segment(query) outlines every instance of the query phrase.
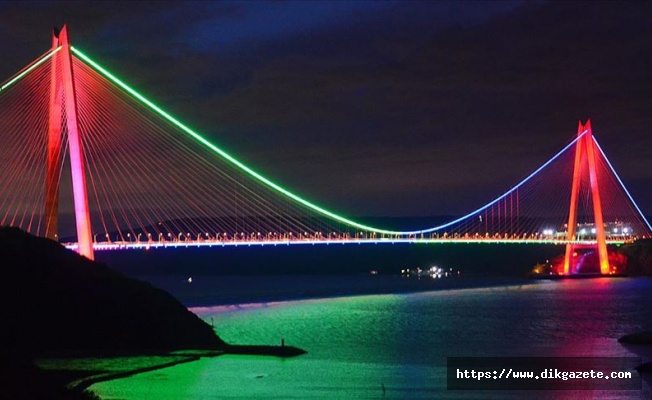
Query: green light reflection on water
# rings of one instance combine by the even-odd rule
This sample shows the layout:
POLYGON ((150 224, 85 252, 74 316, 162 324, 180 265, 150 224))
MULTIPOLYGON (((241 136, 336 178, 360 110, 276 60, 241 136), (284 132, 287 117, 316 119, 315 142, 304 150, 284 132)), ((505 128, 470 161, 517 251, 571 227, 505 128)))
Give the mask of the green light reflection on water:
MULTIPOLYGON (((95 385, 91 388, 107 399, 159 399, 278 398, 382 398, 382 384, 387 389, 386 398, 487 398, 487 393, 454 393, 445 390, 446 356, 632 356, 616 339, 619 335, 640 330, 643 321, 652 321, 652 310, 639 305, 652 303, 652 280, 616 280, 587 280, 396 295, 365 296, 260 305, 243 311, 203 310, 200 315, 206 319, 213 317, 218 333, 228 341, 243 344, 278 344, 282 336, 288 345, 296 345, 309 351, 307 355, 285 360, 268 357, 222 356, 95 385)), ((576 394, 549 392, 536 394, 542 399, 577 399, 576 394)), ((501 398, 522 399, 523 393, 500 392, 501 398)), ((623 391, 610 397, 614 399, 639 399, 623 391)))

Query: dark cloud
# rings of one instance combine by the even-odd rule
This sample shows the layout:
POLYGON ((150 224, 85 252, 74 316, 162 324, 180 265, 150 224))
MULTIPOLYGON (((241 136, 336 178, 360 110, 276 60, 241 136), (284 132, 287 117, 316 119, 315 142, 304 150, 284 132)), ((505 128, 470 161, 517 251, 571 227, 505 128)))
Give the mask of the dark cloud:
POLYGON ((410 215, 462 213, 516 183, 574 137, 577 120, 592 117, 595 134, 646 210, 652 210, 652 137, 647 132, 652 123, 652 50, 652 27, 647 20, 652 4, 633 2, 482 2, 296 2, 41 2, 0 3, 1 71, 6 77, 48 47, 50 26, 68 20, 76 44, 160 103, 253 166, 302 194, 349 214, 410 215))

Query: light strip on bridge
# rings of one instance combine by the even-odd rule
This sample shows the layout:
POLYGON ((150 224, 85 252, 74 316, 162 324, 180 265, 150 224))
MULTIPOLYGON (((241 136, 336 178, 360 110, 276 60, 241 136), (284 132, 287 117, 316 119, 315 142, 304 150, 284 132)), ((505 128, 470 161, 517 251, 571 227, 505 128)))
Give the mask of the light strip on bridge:
POLYGON ((57 52, 62 48, 58 47, 55 49, 50 51, 35 61, 30 65, 26 68, 17 74, 1 86, 0 87, 0 92, 5 90, 17 82, 22 78, 39 66, 49 59, 57 52))
POLYGON ((610 169, 618 181, 628 197, 649 229, 652 233, 652 227, 633 198, 625 186, 623 182, 612 165, 604 152, 598 143, 594 136, 593 141, 599 150, 610 169))
POLYGON ((453 225, 477 214, 487 209, 506 197, 518 189, 560 156, 572 146, 584 135, 589 131, 585 130, 572 141, 546 162, 511 189, 484 206, 472 212, 465 215, 445 224, 431 228, 419 231, 405 232, 405 234, 417 234, 433 232, 453 225))
POLYGON ((309 208, 335 220, 356 228, 371 232, 394 235, 405 235, 411 233, 409 232, 386 230, 369 226, 356 222, 325 209, 291 192, 260 174, 210 142, 149 100, 130 87, 73 46, 71 46, 72 52, 78 57, 135 98, 147 106, 169 122, 190 136, 242 170, 257 180, 295 201, 309 208))
MULTIPOLYGON (((142 250, 164 248, 219 247, 243 247, 312 245, 344 245, 356 244, 360 245, 369 244, 422 244, 426 245, 433 244, 525 244, 548 245, 564 245, 568 244, 583 245, 594 245, 595 241, 577 240, 533 239, 477 239, 469 238, 447 239, 443 238, 419 239, 402 238, 404 239, 363 239, 355 240, 351 239, 327 240, 289 240, 281 241, 221 242, 202 241, 182 242, 142 242, 94 243, 94 251, 125 250, 142 250)), ((75 243, 69 243, 64 246, 75 251, 79 246, 75 243)), ((607 240, 608 244, 624 244, 625 240, 607 240)))
POLYGON ((393 231, 373 227, 359 223, 325 209, 291 192, 260 174, 247 166, 203 137, 130 87, 111 73, 102 67, 76 48, 71 46, 72 52, 78 57, 128 93, 184 132, 257 180, 274 189, 289 198, 309 208, 335 220, 366 231, 392 235, 414 235, 434 232, 446 228, 487 209, 513 192, 546 167, 580 139, 587 131, 579 135, 549 160, 508 191, 488 204, 464 216, 443 225, 425 229, 409 231, 393 231))

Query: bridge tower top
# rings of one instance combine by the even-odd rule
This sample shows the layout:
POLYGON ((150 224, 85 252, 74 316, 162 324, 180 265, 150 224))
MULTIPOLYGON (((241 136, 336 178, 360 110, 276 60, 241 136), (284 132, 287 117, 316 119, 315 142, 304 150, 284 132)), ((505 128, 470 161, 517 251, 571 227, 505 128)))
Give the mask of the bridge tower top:
MULTIPOLYGON (((596 242, 595 247, 598 253, 600 270, 601 274, 608 274, 610 269, 606 244, 606 236, 596 164, 596 155, 598 151, 595 147, 595 143, 593 138, 590 119, 584 124, 579 120, 578 129, 578 139, 576 145, 568 224, 567 240, 575 240, 577 224, 577 215, 580 186, 583 173, 588 172, 592 198, 594 221, 596 233, 596 242)), ((575 251, 575 245, 567 243, 564 261, 564 274, 574 273, 573 268, 573 259, 575 251)))
POLYGON ((46 185, 46 236, 55 239, 57 235, 58 223, 58 176, 61 166, 62 138, 63 128, 66 128, 72 175, 73 194, 77 235, 80 254, 92 259, 94 258, 89 207, 86 181, 85 164, 81 144, 77 104, 70 46, 68 35, 68 29, 65 24, 59 32, 55 27, 53 34, 52 43, 53 49, 60 47, 61 51, 55 53, 52 59, 50 94, 50 107, 46 185))

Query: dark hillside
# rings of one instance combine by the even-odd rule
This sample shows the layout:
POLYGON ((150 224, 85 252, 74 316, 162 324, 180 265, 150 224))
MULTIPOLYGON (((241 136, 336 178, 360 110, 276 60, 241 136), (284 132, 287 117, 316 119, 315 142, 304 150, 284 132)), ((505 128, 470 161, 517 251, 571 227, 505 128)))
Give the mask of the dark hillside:
POLYGON ((22 353, 32 356, 108 355, 139 354, 180 349, 217 349, 224 345, 209 326, 189 311, 169 294, 146 283, 128 278, 100 263, 90 261, 52 241, 32 236, 18 229, 5 227, 0 229, 0 262, 2 274, 0 281, 0 318, 2 325, 0 332, 0 347, 7 349, 19 349, 22 353))
POLYGON ((645 239, 643 240, 639 240, 633 243, 626 244, 618 248, 618 252, 619 252, 627 256, 627 273, 631 275, 639 275, 652 276, 652 239, 645 239))

